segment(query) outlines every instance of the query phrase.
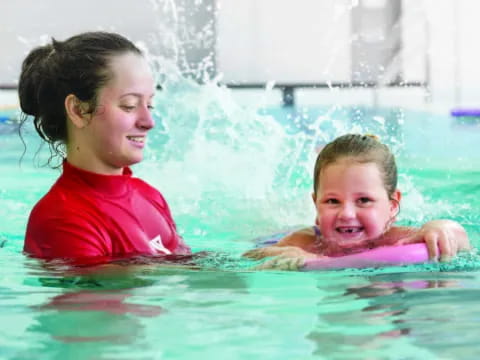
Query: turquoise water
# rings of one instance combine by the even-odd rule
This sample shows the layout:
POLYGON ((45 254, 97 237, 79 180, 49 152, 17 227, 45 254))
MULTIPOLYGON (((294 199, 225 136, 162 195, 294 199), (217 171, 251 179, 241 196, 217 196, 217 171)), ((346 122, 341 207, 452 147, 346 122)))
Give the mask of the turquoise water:
POLYGON ((195 251, 208 251, 208 255, 199 258, 195 269, 155 266, 128 276, 91 282, 58 266, 46 267, 21 253, 24 231, 29 211, 59 175, 59 171, 35 166, 48 158, 46 148, 38 151, 38 144, 30 129, 26 128, 27 153, 19 164, 23 148, 18 136, 10 131, 0 132, 0 269, 0 315, 4 325, 0 329, 0 359, 190 359, 195 358, 258 359, 477 359, 480 316, 480 260, 476 253, 461 256, 451 263, 375 269, 310 272, 252 271, 255 262, 241 260, 239 254, 253 246, 251 239, 296 225, 312 223, 314 211, 309 199, 311 188, 310 176, 316 149, 336 135, 352 131, 376 133, 395 150, 400 168, 400 187, 404 193, 400 222, 414 226, 435 218, 453 218, 465 226, 474 245, 479 246, 479 223, 480 152, 479 147, 480 125, 472 121, 461 121, 445 115, 391 108, 373 109, 363 107, 247 108, 236 105, 225 90, 215 88, 173 96, 167 89, 158 97, 158 121, 147 150, 146 160, 134 168, 134 172, 159 188, 169 201, 180 231, 195 251))

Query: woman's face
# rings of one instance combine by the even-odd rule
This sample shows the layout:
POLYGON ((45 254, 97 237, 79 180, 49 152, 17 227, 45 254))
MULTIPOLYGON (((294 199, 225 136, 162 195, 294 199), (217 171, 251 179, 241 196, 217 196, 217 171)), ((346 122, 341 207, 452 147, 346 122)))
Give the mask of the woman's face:
POLYGON ((151 112, 155 86, 151 71, 146 61, 142 56, 132 53, 127 53, 113 58, 110 64, 113 77, 104 87, 99 90, 97 101, 97 107, 85 127, 76 133, 77 146, 69 151, 68 158, 74 157, 73 164, 90 171, 105 174, 118 174, 122 172, 123 167, 140 162, 143 158, 143 152, 146 142, 148 131, 155 127, 151 112))
POLYGON ((342 248, 360 248, 366 246, 369 241, 379 238, 384 232, 397 213, 400 196, 398 190, 393 194, 394 200, 389 199, 379 168, 375 163, 359 163, 346 159, 342 159, 325 167, 320 174, 319 185, 314 200, 317 211, 317 222, 324 240, 342 248))

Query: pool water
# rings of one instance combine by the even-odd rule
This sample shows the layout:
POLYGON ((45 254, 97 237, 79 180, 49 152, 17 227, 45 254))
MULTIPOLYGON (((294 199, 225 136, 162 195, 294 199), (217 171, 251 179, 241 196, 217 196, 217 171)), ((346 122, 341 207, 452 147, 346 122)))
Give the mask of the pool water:
POLYGON ((293 226, 312 223, 314 210, 309 199, 312 185, 311 174, 317 149, 337 135, 348 132, 377 133, 397 154, 403 196, 399 223, 417 226, 430 219, 451 218, 465 226, 474 245, 479 246, 480 125, 472 121, 455 119, 445 115, 394 108, 375 109, 363 107, 248 108, 235 105, 226 89, 209 89, 206 97, 202 91, 173 96, 166 88, 159 97, 156 107, 157 125, 150 138, 145 161, 134 167, 134 172, 161 190, 169 202, 180 232, 195 251, 207 251, 207 255, 198 258, 193 268, 155 266, 129 276, 92 282, 68 272, 62 265, 45 267, 40 262, 22 255, 23 236, 30 209, 58 177, 59 171, 35 166, 49 158, 47 149, 38 149, 38 141, 29 126, 23 131, 28 150, 20 162, 24 146, 13 131, 0 132, 0 275, 0 314, 3 325, 0 330, 0 359, 190 359, 194 358, 261 359, 477 359, 480 316, 480 259, 475 252, 462 255, 450 263, 374 269, 307 272, 253 271, 256 262, 240 259, 240 253, 254 246, 252 239, 293 226))

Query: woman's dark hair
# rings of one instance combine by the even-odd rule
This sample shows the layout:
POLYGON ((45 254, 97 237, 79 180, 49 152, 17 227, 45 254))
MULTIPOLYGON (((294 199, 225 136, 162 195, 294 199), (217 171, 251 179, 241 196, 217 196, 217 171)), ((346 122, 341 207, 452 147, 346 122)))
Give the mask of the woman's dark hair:
MULTIPOLYGON (((89 107, 88 112, 93 113, 96 109, 98 92, 113 76, 110 66, 112 57, 131 52, 139 55, 143 53, 131 41, 116 33, 100 32, 86 32, 71 37, 64 41, 58 41, 52 38, 52 43, 35 48, 28 54, 22 64, 18 90, 21 110, 24 114, 33 116, 33 122, 36 130, 42 139, 49 144, 52 154, 49 163, 54 155, 63 156, 62 146, 67 143, 67 126, 65 106, 65 99, 69 94, 73 94, 81 101, 87 103, 89 107)), ((28 117, 23 116, 22 126, 28 117)))
POLYGON ((316 194, 318 189, 320 174, 325 167, 343 158, 348 158, 355 162, 362 163, 374 162, 378 167, 382 176, 383 183, 390 199, 397 187, 397 169, 394 156, 386 145, 382 144, 376 136, 371 135, 347 134, 337 138, 333 141, 329 143, 322 149, 317 158, 314 170, 314 193, 316 194))

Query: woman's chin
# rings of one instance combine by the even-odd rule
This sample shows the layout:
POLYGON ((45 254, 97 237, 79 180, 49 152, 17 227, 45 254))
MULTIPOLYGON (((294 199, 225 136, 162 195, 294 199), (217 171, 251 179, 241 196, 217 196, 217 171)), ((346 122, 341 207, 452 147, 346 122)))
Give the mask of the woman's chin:
POLYGON ((143 153, 139 153, 141 154, 133 154, 129 156, 126 158, 124 166, 129 166, 134 165, 140 163, 143 159, 143 153))

